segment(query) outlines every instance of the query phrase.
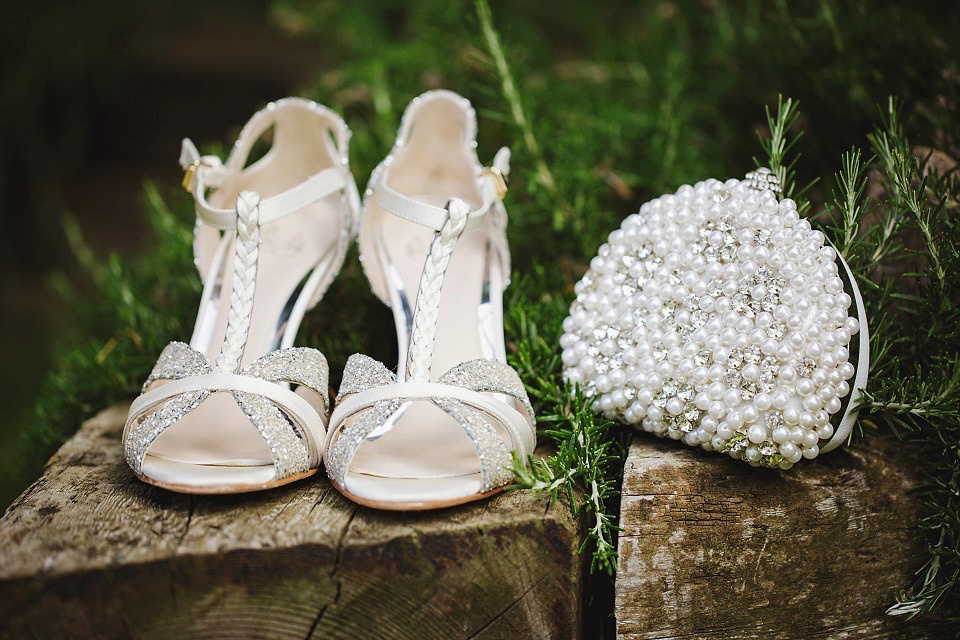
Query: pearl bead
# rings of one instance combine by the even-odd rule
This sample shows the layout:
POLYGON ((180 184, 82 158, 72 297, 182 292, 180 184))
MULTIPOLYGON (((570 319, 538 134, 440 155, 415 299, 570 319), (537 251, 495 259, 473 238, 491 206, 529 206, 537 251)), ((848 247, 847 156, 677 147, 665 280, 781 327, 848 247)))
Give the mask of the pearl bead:
POLYGON ((729 408, 735 408, 740 404, 741 400, 741 395, 739 391, 735 389, 725 389, 723 396, 723 401, 725 405, 729 408))
POLYGON ((780 454, 789 459, 799 452, 798 447, 793 443, 788 441, 780 445, 779 448, 780 454))
POLYGON ((782 444, 790 440, 791 432, 789 428, 781 426, 773 430, 772 437, 773 441, 779 444, 782 444))
POLYGON ((812 394, 803 398, 802 404, 803 408, 807 411, 815 411, 821 406, 822 402, 821 398, 818 395, 812 394))
POLYGON ((765 393, 758 393, 754 398, 754 406, 759 410, 763 411, 769 409, 772 405, 772 399, 770 395, 765 393))
POLYGON ((751 405, 745 405, 741 410, 741 415, 745 423, 749 423, 758 422, 760 415, 756 408, 751 405))
POLYGON ((626 395, 622 389, 618 389, 611 394, 612 402, 614 408, 623 408, 627 406, 628 402, 626 395))
POLYGON ((719 418, 723 417, 726 412, 726 408, 721 402, 715 401, 710 403, 707 410, 710 416, 720 419, 719 418))
POLYGON ((771 399, 771 403, 778 409, 784 409, 788 406, 790 399, 786 392, 781 390, 774 393, 771 399))
MULTIPOLYGON (((744 425, 744 419, 741 412, 738 410, 731 410, 727 412, 725 419, 727 424, 734 429, 738 429, 744 425)), ((707 418, 702 419, 706 420, 707 418)))
POLYGON ((819 453, 819 447, 815 444, 808 447, 803 447, 802 452, 802 456, 807 459, 812 459, 816 457, 819 453))
POLYGON ((624 370, 618 369, 613 371, 609 374, 608 378, 611 384, 615 387, 621 387, 625 383, 626 377, 624 370))
POLYGON ((748 428, 747 435, 749 440, 755 444, 759 444, 767 439, 767 430, 762 426, 758 424, 755 424, 748 428))
POLYGON ((612 388, 612 384, 609 379, 607 375, 600 375, 596 380, 596 387, 599 392, 605 393, 609 392, 612 388))
POLYGON ((672 398, 667 402, 666 407, 667 411, 670 415, 675 416, 679 415, 683 410, 683 404, 678 398, 672 398))

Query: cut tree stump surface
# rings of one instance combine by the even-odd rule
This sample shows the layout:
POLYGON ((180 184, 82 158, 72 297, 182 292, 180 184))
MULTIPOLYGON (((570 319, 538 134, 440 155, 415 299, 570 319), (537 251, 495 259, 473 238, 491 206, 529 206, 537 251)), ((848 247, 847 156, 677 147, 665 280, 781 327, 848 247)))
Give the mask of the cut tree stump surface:
POLYGON ((907 492, 918 480, 916 457, 891 437, 873 437, 869 444, 832 452, 783 472, 755 468, 723 456, 637 433, 630 448, 622 487, 620 557, 616 591, 617 634, 620 640, 691 638, 734 640, 761 638, 921 639, 946 637, 944 627, 931 623, 910 623, 884 614, 898 590, 911 584, 921 560, 915 525, 917 498, 907 492))
POLYGON ((583 567, 577 552, 582 526, 565 507, 521 492, 508 492, 482 502, 442 511, 411 513, 379 512, 352 504, 331 487, 323 475, 272 491, 232 496, 184 496, 163 491, 137 481, 121 457, 120 434, 126 407, 112 407, 86 423, 50 460, 42 477, 12 505, 0 523, 0 638, 202 638, 225 637, 366 639, 371 638, 578 638, 580 592, 583 567))

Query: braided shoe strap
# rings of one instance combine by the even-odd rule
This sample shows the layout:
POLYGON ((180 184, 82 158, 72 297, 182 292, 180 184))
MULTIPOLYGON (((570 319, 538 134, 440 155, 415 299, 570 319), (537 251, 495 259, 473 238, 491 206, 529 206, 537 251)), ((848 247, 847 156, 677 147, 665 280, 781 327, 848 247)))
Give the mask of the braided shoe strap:
POLYGON ((196 408, 215 391, 229 391, 268 446, 279 479, 305 472, 319 463, 318 443, 325 438, 324 415, 328 399, 328 368, 324 356, 315 350, 304 348, 288 348, 271 352, 251 363, 238 374, 218 375, 203 354, 180 342, 173 342, 165 348, 144 386, 144 393, 131 407, 123 435, 124 452, 128 464, 138 473, 142 473, 143 460, 150 445, 166 430, 196 408), (291 391, 283 383, 298 384, 308 389, 323 401, 319 410, 291 391), (154 382, 166 382, 182 386, 164 395, 166 385, 148 389, 154 382), (149 401, 151 394, 161 394, 160 403, 149 401), (222 379, 223 383, 204 381, 222 379))
POLYGON ((250 326, 256 282, 260 238, 259 211, 260 195, 250 191, 242 191, 237 198, 237 225, 234 261, 234 275, 227 326, 223 342, 215 366, 215 371, 221 373, 232 373, 238 371, 244 351, 250 326))
POLYGON ((440 301, 445 274, 453 251, 466 225, 470 211, 469 204, 458 198, 452 198, 447 205, 448 219, 434 239, 424 266, 418 290, 413 321, 413 326, 407 361, 407 378, 416 381, 426 381, 430 379, 440 301))
POLYGON ((522 414, 525 424, 518 433, 510 419, 503 423, 521 456, 532 453, 535 444, 534 421, 529 401, 516 373, 508 365, 496 361, 478 360, 461 364, 441 376, 434 395, 413 398, 387 397, 375 400, 355 414, 345 407, 351 397, 362 402, 362 394, 376 393, 379 388, 396 386, 397 377, 382 364, 366 356, 357 354, 348 359, 339 396, 340 405, 348 414, 338 417, 339 409, 331 419, 325 450, 325 464, 332 480, 343 487, 352 460, 356 452, 370 434, 381 429, 406 403, 426 399, 441 408, 458 423, 472 443, 480 461, 482 493, 512 481, 510 448, 499 431, 493 426, 491 416, 505 412, 509 415, 515 413, 512 407, 504 404, 503 411, 497 411, 500 401, 488 396, 482 397, 490 413, 470 404, 478 402, 470 393, 504 393, 519 400, 523 408, 522 414), (356 416, 352 421, 347 421, 351 414, 356 416))

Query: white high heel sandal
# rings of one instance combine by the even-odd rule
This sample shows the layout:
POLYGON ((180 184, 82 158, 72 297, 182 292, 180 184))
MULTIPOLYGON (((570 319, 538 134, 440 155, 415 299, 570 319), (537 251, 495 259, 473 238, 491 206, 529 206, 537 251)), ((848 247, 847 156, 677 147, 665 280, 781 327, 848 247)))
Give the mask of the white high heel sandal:
POLYGON ((354 231, 360 199, 348 165, 349 130, 341 118, 327 108, 303 99, 290 98, 269 104, 245 125, 226 163, 213 156, 200 157, 194 145, 185 139, 180 161, 185 170, 184 187, 194 195, 198 219, 194 247, 196 263, 205 284, 191 344, 175 342, 167 346, 130 410, 123 434, 125 458, 140 480, 172 490, 191 493, 236 493, 282 485, 315 473, 320 464, 328 402, 328 368, 324 356, 317 350, 291 347, 304 313, 315 305, 339 270, 354 231), (264 156, 245 167, 254 144, 273 128, 272 146, 264 156))
POLYGON ((359 238, 361 258, 374 292, 394 310, 400 353, 397 375, 367 356, 355 355, 348 360, 325 446, 326 469, 334 485, 350 499, 369 506, 397 510, 429 509, 463 503, 495 493, 512 480, 511 449, 526 457, 536 447, 533 410, 517 373, 506 364, 502 316, 502 295, 509 272, 509 255, 505 236, 506 214, 502 201, 510 151, 501 148, 492 167, 481 168, 475 153, 475 113, 466 99, 449 91, 431 91, 415 99, 406 110, 394 149, 373 173, 364 201, 359 238))

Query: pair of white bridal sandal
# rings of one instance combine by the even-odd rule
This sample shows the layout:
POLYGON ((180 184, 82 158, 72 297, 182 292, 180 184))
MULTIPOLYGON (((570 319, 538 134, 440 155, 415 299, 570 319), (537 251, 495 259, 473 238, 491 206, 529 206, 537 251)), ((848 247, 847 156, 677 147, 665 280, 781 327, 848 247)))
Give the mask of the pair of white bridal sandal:
POLYGON ((175 491, 206 494, 247 492, 282 485, 314 474, 323 463, 336 489, 358 503, 385 509, 426 509, 460 504, 495 493, 512 480, 511 451, 527 456, 535 447, 534 413, 518 376, 505 362, 501 296, 510 270, 503 199, 510 152, 502 148, 491 167, 481 167, 475 154, 476 115, 467 100, 449 91, 431 91, 415 99, 406 110, 394 149, 373 173, 362 206, 348 164, 349 129, 335 112, 307 100, 283 99, 252 116, 226 161, 200 155, 187 139, 183 145, 184 185, 196 200, 195 260, 205 285, 191 344, 175 342, 167 346, 130 410, 123 434, 125 458, 142 481, 175 491), (374 291, 394 312, 400 355, 397 373, 359 353, 347 361, 335 409, 329 416, 328 366, 320 351, 292 346, 304 313, 317 304, 344 261, 349 243, 358 230, 361 261, 374 291), (260 159, 247 164, 253 145, 272 129, 272 146, 260 159))

